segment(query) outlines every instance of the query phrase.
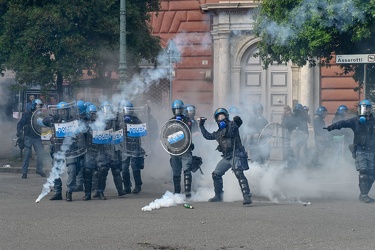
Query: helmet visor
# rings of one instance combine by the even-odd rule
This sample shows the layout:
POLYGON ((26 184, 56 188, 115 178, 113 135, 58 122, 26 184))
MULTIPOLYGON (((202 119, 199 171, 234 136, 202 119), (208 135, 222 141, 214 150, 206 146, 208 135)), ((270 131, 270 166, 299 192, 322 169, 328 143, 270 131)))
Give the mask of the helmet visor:
POLYGON ((367 115, 371 113, 371 106, 367 105, 359 105, 358 110, 358 114, 361 115, 367 115))
POLYGON ((220 113, 217 117, 217 121, 219 122, 225 120, 226 116, 225 115, 221 113, 221 115, 220 113))

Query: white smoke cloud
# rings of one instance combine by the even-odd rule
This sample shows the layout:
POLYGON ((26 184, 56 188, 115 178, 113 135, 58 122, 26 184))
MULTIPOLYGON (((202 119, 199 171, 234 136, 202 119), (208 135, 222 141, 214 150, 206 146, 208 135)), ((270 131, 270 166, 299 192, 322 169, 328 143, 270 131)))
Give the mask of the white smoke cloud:
POLYGON ((164 195, 159 199, 157 199, 152 202, 148 205, 143 207, 142 210, 143 211, 151 211, 157 209, 159 209, 165 207, 178 206, 176 205, 181 204, 186 202, 184 199, 184 195, 180 194, 174 194, 169 191, 166 191, 164 195))
POLYGON ((356 22, 363 22, 365 17, 363 10, 356 6, 354 1, 350 0, 339 0, 330 2, 315 0, 305 0, 293 9, 290 12, 287 22, 283 23, 278 23, 266 17, 262 17, 261 30, 271 36, 266 42, 274 44, 284 45, 294 37, 299 36, 305 23, 313 19, 318 20, 323 27, 333 27, 340 31, 347 31, 352 24, 356 22))

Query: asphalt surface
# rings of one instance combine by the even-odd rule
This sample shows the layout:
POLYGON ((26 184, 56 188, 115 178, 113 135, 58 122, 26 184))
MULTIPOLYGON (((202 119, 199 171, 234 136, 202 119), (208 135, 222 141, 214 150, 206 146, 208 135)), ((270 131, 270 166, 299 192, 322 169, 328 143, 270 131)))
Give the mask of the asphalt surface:
POLYGON ((11 168, 0 170, 0 211, 1 215, 0 238, 0 250, 33 249, 183 249, 362 249, 374 249, 375 239, 375 204, 364 204, 358 201, 358 190, 354 190, 347 195, 340 195, 336 197, 314 198, 304 197, 305 204, 298 202, 272 202, 264 197, 254 195, 252 207, 244 207, 239 199, 232 202, 211 203, 203 201, 190 203, 194 208, 189 210, 180 204, 149 211, 142 211, 143 207, 160 198, 167 191, 172 189, 171 183, 156 179, 145 182, 141 193, 137 195, 129 194, 124 197, 118 197, 113 184, 109 183, 106 192, 107 200, 82 201, 83 192, 73 193, 73 202, 47 200, 52 194, 51 192, 38 203, 35 202, 46 179, 34 174, 30 171, 28 179, 22 179, 19 172, 20 160, 0 159, 1 166, 9 164, 11 168))

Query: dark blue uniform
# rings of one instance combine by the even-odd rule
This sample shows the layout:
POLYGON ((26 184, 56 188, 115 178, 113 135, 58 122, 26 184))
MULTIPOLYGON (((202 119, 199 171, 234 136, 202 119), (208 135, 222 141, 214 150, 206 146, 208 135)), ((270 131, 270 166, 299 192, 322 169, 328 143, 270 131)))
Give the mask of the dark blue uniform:
POLYGON ((214 202, 222 200, 223 188, 223 179, 222 177, 231 167, 238 181, 244 198, 243 205, 251 204, 251 194, 247 179, 243 172, 243 171, 248 169, 247 158, 244 147, 242 145, 239 133, 239 126, 233 121, 226 120, 227 124, 225 128, 219 128, 218 130, 211 133, 207 131, 203 124, 200 124, 200 129, 204 138, 208 140, 215 140, 219 143, 217 150, 222 153, 222 159, 220 160, 212 174, 214 185, 215 196, 208 201, 214 202))
POLYGON ((349 128, 353 130, 354 134, 353 147, 352 146, 353 151, 352 152, 355 157, 355 163, 356 169, 359 173, 359 178, 360 200, 367 203, 375 201, 367 196, 369 192, 375 179, 375 169, 374 165, 375 147, 375 120, 372 114, 368 116, 368 117, 364 123, 360 123, 357 117, 346 120, 339 121, 327 127, 329 131, 334 129, 349 128))

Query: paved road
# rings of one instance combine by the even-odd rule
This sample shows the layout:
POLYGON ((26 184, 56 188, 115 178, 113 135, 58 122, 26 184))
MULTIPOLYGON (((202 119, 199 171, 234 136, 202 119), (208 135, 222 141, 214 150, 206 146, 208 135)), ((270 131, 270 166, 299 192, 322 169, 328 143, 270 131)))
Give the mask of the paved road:
POLYGON ((375 239, 375 204, 363 204, 358 201, 356 189, 348 195, 340 195, 335 198, 329 196, 301 199, 312 203, 305 206, 298 202, 270 202, 266 197, 253 196, 254 204, 250 207, 243 207, 239 198, 232 202, 213 203, 203 202, 191 202, 195 209, 186 209, 181 205, 162 208, 148 212, 142 211, 143 207, 161 196, 172 187, 169 183, 150 180, 145 183, 142 192, 138 195, 128 195, 123 198, 117 197, 113 184, 110 183, 106 192, 108 200, 104 201, 98 200, 82 201, 83 193, 74 193, 73 202, 59 201, 49 201, 50 193, 37 205, 35 201, 46 179, 31 173, 26 180, 21 179, 18 173, 0 173, 0 209, 1 217, 0 236, 0 249, 8 250, 27 249, 178 249, 362 249, 374 249, 375 239))

